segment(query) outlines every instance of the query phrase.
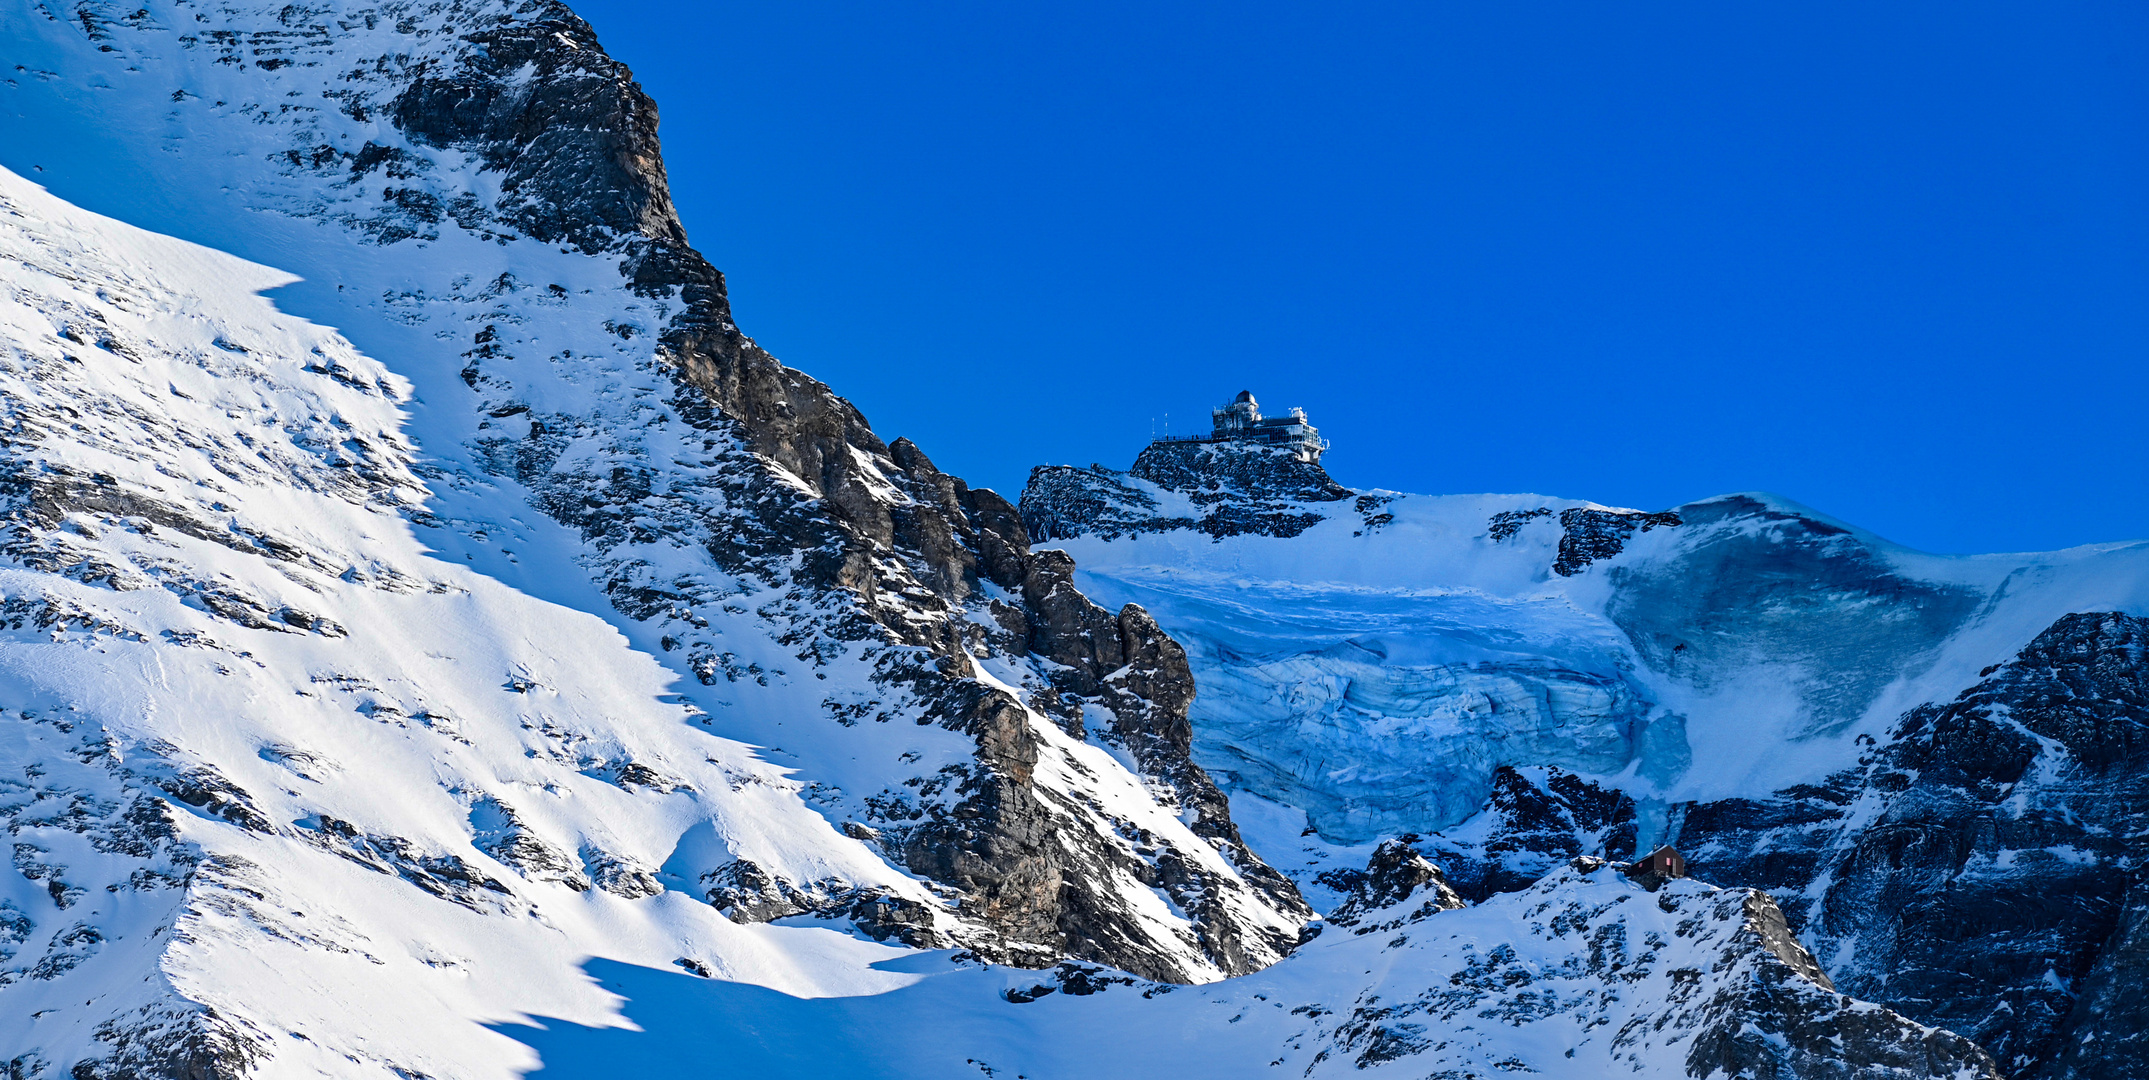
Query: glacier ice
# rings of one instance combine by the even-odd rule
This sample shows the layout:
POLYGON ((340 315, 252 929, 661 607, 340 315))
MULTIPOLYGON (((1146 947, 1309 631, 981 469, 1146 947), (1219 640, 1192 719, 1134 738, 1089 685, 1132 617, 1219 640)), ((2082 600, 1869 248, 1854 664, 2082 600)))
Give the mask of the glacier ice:
POLYGON ((1352 639, 1329 647, 1264 659, 1242 657, 1211 643, 1214 652, 1198 652, 1202 694, 1194 711, 1197 756, 1206 767, 1250 791, 1304 809, 1325 837, 1350 844, 1398 833, 1436 831, 1458 824, 1482 808, 1495 769, 1503 765, 1552 765, 1593 773, 1618 773, 1632 758, 1650 707, 1624 678, 1526 662, 1429 665, 1391 665, 1378 639, 1352 639))

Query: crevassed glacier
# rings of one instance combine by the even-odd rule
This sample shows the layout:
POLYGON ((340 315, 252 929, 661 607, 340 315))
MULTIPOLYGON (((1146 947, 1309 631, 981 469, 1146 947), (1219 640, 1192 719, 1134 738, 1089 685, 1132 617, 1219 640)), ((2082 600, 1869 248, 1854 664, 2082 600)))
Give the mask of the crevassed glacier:
MULTIPOLYGON (((1197 759, 1241 790, 1304 808, 1323 837, 1352 844, 1397 831, 1446 831, 1479 809, 1499 766, 1557 766, 1624 790, 1637 801, 1649 839, 1677 840, 1668 807, 1817 782, 1847 766, 1907 708, 1958 689, 2062 614, 2146 596, 2141 558, 2119 546, 2034 555, 1947 557, 1912 552, 1772 495, 1729 495, 1650 515, 1537 496, 1419 496, 1366 492, 1355 501, 1305 504, 1324 519, 1289 536, 1210 536, 1187 527, 1105 535, 1076 521, 1080 506, 1039 487, 1025 497, 1025 514, 1055 514, 1084 589, 1112 603, 1139 602, 1188 647, 1199 690, 1191 711, 1197 759)), ((1107 498, 1117 483, 1171 510, 1181 495, 1131 476, 1054 469, 1057 484, 1107 498)))
POLYGON ((1547 764, 1596 773, 1617 773, 1631 760, 1650 706, 1622 678, 1540 664, 1389 665, 1378 640, 1352 640, 1327 648, 1264 660, 1239 659, 1223 649, 1196 668, 1206 690, 1195 713, 1197 758, 1213 772, 1227 774, 1237 786, 1306 809, 1314 826, 1332 840, 1358 844, 1388 834, 1446 829, 1478 811, 1490 791, 1492 772, 1501 765, 1547 764))
POLYGON ((1200 689, 1192 711, 1197 760, 1234 787, 1306 810, 1311 825, 1332 841, 1354 844, 1401 832, 1434 832, 1456 825, 1483 807, 1495 770, 1504 765, 1552 765, 1595 774, 1619 774, 1648 749, 1644 774, 1676 774, 1687 754, 1684 740, 1634 679, 1616 632, 1559 599, 1511 600, 1469 590, 1375 591, 1334 583, 1281 583, 1133 567, 1083 572, 1083 588, 1114 603, 1139 602, 1169 621, 1187 647, 1200 689))

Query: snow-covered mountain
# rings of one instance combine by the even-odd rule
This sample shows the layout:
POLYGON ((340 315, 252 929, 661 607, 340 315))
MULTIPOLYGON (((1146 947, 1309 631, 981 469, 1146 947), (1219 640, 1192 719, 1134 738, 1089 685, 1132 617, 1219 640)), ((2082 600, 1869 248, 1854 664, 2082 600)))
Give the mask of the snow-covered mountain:
POLYGON ((1735 494, 1653 514, 1535 496, 1417 496, 1348 490, 1283 449, 1228 443, 1157 443, 1130 470, 1038 468, 1021 505, 1035 536, 1075 556, 1083 589, 1110 602, 1139 602, 1187 648, 1201 695, 1192 707, 1195 758, 1223 781, 1248 822, 1262 799, 1287 826, 1302 812, 1310 835, 1298 844, 1257 834, 1254 844, 1324 904, 1322 886, 1381 836, 1418 832, 1472 900, 1523 887, 1579 853, 1623 858, 1675 842, 1697 876, 1717 884, 1771 889, 1840 988, 1978 1039, 2012 1075, 2121 1076, 2144 1071, 2140 871, 2148 858, 2149 544, 2114 544, 2046 554, 1940 557, 1910 551, 1777 497, 1735 494))
MULTIPOLYGON (((1382 597, 1479 590, 1505 694, 1541 703, 1518 758, 1450 740, 1449 782, 1415 788, 1308 771, 1335 751, 1260 737, 1255 670, 1153 589, 1144 604, 1116 602, 1142 578, 1083 536, 1117 486, 1047 523, 884 439, 835 392, 762 352, 731 321, 722 276, 689 243, 669 204, 653 104, 567 8, 544 1, 0 6, 0 807, 15 873, 0 887, 0 1059, 13 1077, 608 1076, 724 1062, 765 1075, 1995 1075, 1972 1041, 1832 990, 1767 896, 1737 885, 1631 880, 1577 837, 1696 829, 1678 749, 1713 763, 1702 703, 1669 697, 1584 608, 1558 623, 1555 608, 1427 566, 1424 582, 1367 578, 1329 618, 1418 622, 1382 597), (1498 814, 1567 814, 1499 854, 1498 814), (1243 795, 1235 806, 1198 761, 1222 761, 1243 795)), ((1413 520, 1405 502, 1308 475, 1244 498, 1207 499, 1240 544, 1294 542, 1302 554, 1344 525, 1400 538, 1413 520)), ((1724 782, 1723 799, 1777 792, 1740 822, 1803 813, 1800 789, 1724 782)), ((1665 647, 1732 672, 1738 629, 1665 647)), ((1772 717, 1783 744, 1838 745, 1836 721, 1772 717)), ((2027 711, 2038 691, 2027 660, 1986 691, 2027 711)), ((1525 513, 1485 570, 1547 541, 1525 513)), ((1931 714, 1926 745, 1945 746, 1982 706, 1931 714)), ((1634 528, 1605 515, 1582 547, 1599 560, 1634 528)), ((1401 672, 1439 666, 1402 651, 1346 661, 1401 672)), ((1295 656, 1299 628, 1239 620, 1295 656)), ((2133 1007, 2122 978, 2105 991, 2113 1016, 2133 1007)))

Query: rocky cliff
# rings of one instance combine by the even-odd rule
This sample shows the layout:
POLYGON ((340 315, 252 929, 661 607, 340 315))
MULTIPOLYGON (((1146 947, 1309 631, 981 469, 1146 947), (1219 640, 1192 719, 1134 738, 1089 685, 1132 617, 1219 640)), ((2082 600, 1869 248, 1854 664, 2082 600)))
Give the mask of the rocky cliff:
MULTIPOLYGON (((271 892, 262 875, 306 877, 275 851, 322 852, 462 909, 550 921, 588 896, 690 896, 738 925, 805 917, 877 939, 1035 966, 1078 957, 1165 981, 1204 981, 1259 969, 1289 952, 1312 912, 1239 838, 1223 798, 1185 752, 1191 683, 1182 652, 1136 607, 1108 614, 1076 591, 1059 553, 1034 554, 1014 507, 939 471, 916 445, 882 440, 848 401, 769 356, 733 324, 721 275, 688 245, 667 193, 653 104, 587 25, 561 4, 174 4, 38 6, 3 15, 11 50, 9 162, 93 202, 149 165, 166 177, 163 228, 279 259, 307 281, 88 215, 10 178, 12 432, 5 462, 13 640, 25 674, 9 686, 11 723, 38 734, 10 751, 33 777, 8 810, 20 879, 43 899, 8 901, 10 981, 50 986, 58 1001, 123 969, 109 945, 237 919, 226 935, 185 932, 208 964, 248 939, 229 897, 271 892), (122 688, 86 699, 54 652, 109 664, 231 672, 231 689, 189 691, 231 734, 205 739, 197 710, 122 688), (440 780, 415 799, 432 817, 385 810, 353 755, 440 780), (609 826, 546 806, 591 782, 616 803, 609 826), (161 916, 75 916, 91 896, 160 896, 161 916), (39 781, 80 741, 96 779, 39 781), (269 702, 294 695, 337 718, 298 727, 269 702), (295 283, 279 302, 350 329, 347 339, 252 295, 295 283), (406 748, 365 751, 337 742, 385 725, 406 748), (375 595, 449 598, 393 614, 367 607, 375 595), (524 590, 456 615, 426 607, 500 591, 524 590), (72 128, 110 135, 73 152, 44 133, 72 128), (601 684, 623 670, 643 682, 609 704, 601 684), (764 821, 741 809, 769 794, 793 806, 764 821), (160 799, 225 831, 197 838, 160 799), (399 645, 289 653, 302 640, 399 645), (499 670, 438 669, 475 651, 499 670), (540 638, 525 655, 483 643, 540 638)), ((274 1057, 256 999, 176 984, 140 1007, 74 1006, 73 1036, 11 1036, 34 1067, 235 1072, 274 1057)), ((367 933, 307 936, 260 914, 251 933, 350 954, 367 933)), ((423 1072, 424 1048, 353 1058, 423 1072)))
POLYGON ((2149 620, 2109 613, 2068 615, 1952 700, 1913 708, 1860 765, 1819 787, 1780 791, 1771 798, 1700 804, 1688 811, 1683 829, 1701 871, 1804 892, 1804 916, 1846 991, 1876 998, 1976 1038, 2016 1075, 2125 1075, 2143 1066, 2135 1020, 2114 992, 2142 976, 2135 959, 2137 876, 2145 857, 2143 732, 2149 721, 2149 620))

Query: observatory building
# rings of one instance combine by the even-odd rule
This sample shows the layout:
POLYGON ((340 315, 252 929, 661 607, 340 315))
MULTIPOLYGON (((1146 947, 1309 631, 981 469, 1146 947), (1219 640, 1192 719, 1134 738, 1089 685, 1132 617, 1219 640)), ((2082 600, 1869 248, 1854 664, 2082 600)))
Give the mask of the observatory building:
POLYGON ((1330 445, 1308 421, 1303 408, 1291 408, 1284 416, 1264 417, 1251 391, 1241 391, 1233 400, 1212 410, 1212 433, 1207 436, 1166 436, 1155 440, 1160 443, 1248 443, 1286 448, 1299 461, 1317 465, 1322 454, 1330 445))

